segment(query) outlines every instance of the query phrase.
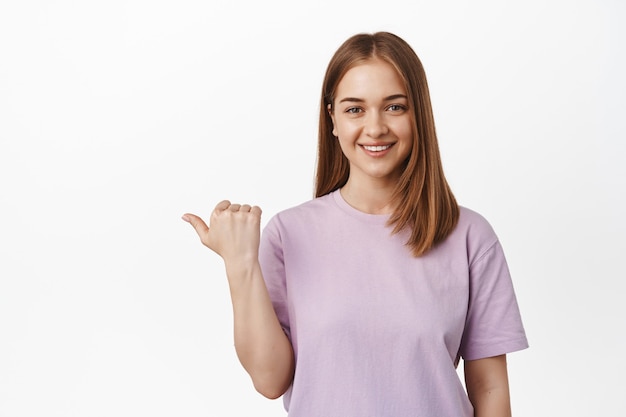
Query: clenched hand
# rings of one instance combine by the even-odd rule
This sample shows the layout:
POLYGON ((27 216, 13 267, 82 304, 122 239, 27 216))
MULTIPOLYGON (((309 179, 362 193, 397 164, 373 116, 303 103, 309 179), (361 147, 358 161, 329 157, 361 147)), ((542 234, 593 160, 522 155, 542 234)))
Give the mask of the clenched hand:
POLYGON ((221 256, 226 264, 236 263, 257 262, 259 250, 261 209, 257 206, 251 206, 247 204, 232 204, 227 199, 217 204, 210 217, 210 228, 200 217, 190 213, 184 214, 181 218, 193 226, 203 244, 221 256))

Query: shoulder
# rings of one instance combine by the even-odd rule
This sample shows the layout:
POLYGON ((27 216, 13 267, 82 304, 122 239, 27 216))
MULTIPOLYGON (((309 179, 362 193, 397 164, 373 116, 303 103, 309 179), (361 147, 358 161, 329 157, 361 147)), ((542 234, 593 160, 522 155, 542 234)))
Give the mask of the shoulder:
POLYGON ((463 206, 460 206, 460 211, 457 229, 474 236, 478 236, 488 238, 490 237, 497 238, 494 230, 491 225, 485 217, 479 213, 473 210, 463 206))
POLYGON ((331 195, 329 194, 302 203, 280 211, 272 216, 265 227, 266 230, 280 230, 289 229, 295 226, 302 226, 311 223, 332 210, 334 206, 334 201, 331 195))
POLYGON ((484 216, 477 212, 464 206, 460 206, 460 210, 459 219, 456 227, 452 233, 448 238, 453 242, 465 246, 469 264, 471 264, 482 256, 498 244, 498 237, 492 226, 484 216))

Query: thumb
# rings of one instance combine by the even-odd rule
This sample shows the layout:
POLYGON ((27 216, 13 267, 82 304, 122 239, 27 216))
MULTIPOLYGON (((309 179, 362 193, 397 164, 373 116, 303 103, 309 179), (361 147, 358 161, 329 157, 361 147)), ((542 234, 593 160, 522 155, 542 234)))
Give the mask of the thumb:
POLYGON ((209 228, 202 218, 193 214, 185 213, 181 218, 188 223, 193 227, 203 243, 205 243, 208 237, 209 228))

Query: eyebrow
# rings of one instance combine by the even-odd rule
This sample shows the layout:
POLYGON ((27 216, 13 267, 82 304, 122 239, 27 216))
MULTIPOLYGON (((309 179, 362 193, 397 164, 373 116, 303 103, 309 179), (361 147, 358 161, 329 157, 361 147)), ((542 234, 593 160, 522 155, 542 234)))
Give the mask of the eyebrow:
MULTIPOLYGON (((398 99, 402 98, 403 99, 407 99, 407 96, 403 94, 396 94, 385 97, 383 101, 389 101, 398 99)), ((339 103, 348 102, 354 102, 361 103, 365 101, 364 99, 352 97, 347 97, 340 100, 339 103)))

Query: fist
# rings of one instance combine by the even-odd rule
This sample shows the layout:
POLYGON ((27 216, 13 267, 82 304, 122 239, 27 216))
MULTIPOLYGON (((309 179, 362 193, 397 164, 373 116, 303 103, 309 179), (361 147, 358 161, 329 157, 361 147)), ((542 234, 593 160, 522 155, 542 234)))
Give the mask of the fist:
POLYGON ((247 204, 232 204, 229 200, 225 200, 216 205, 210 217, 210 223, 208 227, 201 217, 188 213, 181 218, 191 224, 199 236, 202 243, 223 258, 225 262, 244 262, 257 261, 260 236, 260 222, 262 211, 258 206, 251 206, 247 204))

